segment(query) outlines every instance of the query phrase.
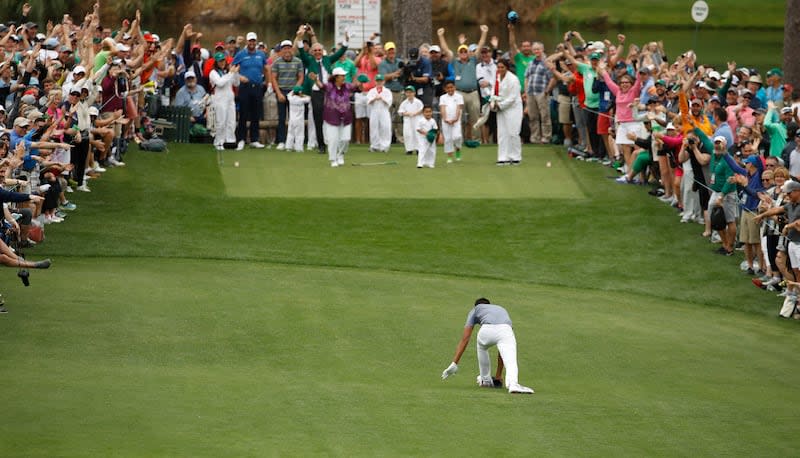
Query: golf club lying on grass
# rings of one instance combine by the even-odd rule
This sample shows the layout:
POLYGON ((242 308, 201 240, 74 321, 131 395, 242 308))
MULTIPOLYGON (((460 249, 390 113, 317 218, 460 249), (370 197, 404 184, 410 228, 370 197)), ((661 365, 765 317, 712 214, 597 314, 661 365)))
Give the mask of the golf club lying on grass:
POLYGON ((396 165, 399 163, 396 161, 384 161, 382 162, 372 162, 357 163, 355 162, 351 164, 354 166, 370 166, 391 165, 396 165))

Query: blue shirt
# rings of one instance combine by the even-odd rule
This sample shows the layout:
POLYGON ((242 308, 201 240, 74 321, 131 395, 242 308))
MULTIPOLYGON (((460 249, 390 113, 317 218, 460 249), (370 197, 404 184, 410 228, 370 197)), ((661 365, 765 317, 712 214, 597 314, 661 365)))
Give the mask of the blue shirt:
POLYGON ((264 52, 257 50, 250 52, 247 48, 240 50, 235 56, 232 65, 240 65, 240 69, 239 73, 247 78, 250 83, 262 84, 264 79, 263 71, 267 63, 267 57, 264 52))

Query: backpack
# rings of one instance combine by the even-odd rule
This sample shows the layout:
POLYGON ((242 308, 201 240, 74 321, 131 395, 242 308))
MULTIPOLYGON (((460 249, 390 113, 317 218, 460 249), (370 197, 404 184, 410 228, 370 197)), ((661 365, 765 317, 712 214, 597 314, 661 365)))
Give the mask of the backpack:
POLYGON ((162 138, 154 137, 147 140, 141 142, 139 146, 141 150, 145 151, 149 151, 160 152, 166 151, 167 147, 167 143, 162 138))

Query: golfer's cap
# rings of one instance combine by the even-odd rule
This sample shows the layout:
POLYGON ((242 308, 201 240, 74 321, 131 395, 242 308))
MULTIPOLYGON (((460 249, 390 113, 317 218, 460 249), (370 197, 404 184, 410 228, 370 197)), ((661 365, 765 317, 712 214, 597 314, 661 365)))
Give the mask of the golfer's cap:
POLYGON ((34 105, 36 104, 36 100, 34 96, 30 94, 26 94, 21 97, 20 102, 24 104, 30 105, 34 105))
POLYGON ((594 52, 590 54, 590 60, 598 60, 602 58, 602 54, 598 52, 594 52))
POLYGON ((69 92, 69 95, 76 95, 80 96, 80 89, 76 87, 72 87, 69 92))
POLYGON ((749 89, 746 88, 741 91, 741 95, 752 95, 752 91, 749 89))
POLYGON ((715 136, 713 140, 714 143, 720 142, 727 145, 727 141, 725 137, 723 136, 715 136))
POLYGON ((666 81, 662 79, 660 79, 655 82, 655 85, 660 85, 666 87, 666 81))
POLYGON ((35 41, 44 41, 47 37, 45 34, 41 33, 37 33, 35 36, 35 41))
POLYGON ((641 73, 650 73, 651 69, 650 70, 650 66, 643 66, 639 68, 638 72, 641 73))
POLYGON ((73 52, 71 48, 65 45, 62 45, 59 49, 60 52, 64 52, 71 53, 73 52))
POLYGON ((727 93, 733 93, 738 95, 738 92, 736 88, 734 87, 730 87, 727 91, 727 93))
POLYGON ((722 79, 720 73, 716 71, 711 71, 710 73, 709 71, 708 77, 711 79, 717 80, 718 81, 722 79))
POLYGON ((58 39, 51 37, 52 38, 47 38, 44 42, 44 47, 48 49, 54 49, 58 47, 59 43, 58 39))
POLYGON ((99 115, 99 111, 97 107, 93 106, 91 106, 90 108, 89 106, 88 112, 90 116, 97 116, 99 115))
POLYGON ((192 51, 197 50, 201 50, 202 48, 203 47, 199 44, 195 44, 191 46, 191 49, 192 51))
POLYGON ((248 41, 252 40, 257 41, 257 34, 254 32, 248 32, 246 35, 246 40, 248 41))
POLYGON ((791 193, 789 192, 800 190, 800 182, 795 181, 793 180, 789 180, 791 181, 786 181, 784 185, 783 186, 782 191, 785 193, 791 193))
POLYGON ((280 47, 283 48, 288 47, 292 47, 293 45, 292 41, 290 40, 283 40, 282 42, 281 40, 280 47))
POLYGON ((414 86, 409 85, 404 88, 404 91, 409 92, 407 91, 413 92, 417 91, 416 90, 414 86))
POLYGON ((152 34, 152 40, 157 43, 161 42, 160 41, 160 36, 156 34, 152 34))
POLYGON ((387 51, 394 49, 396 50, 396 46, 394 42, 390 41, 384 44, 384 49, 387 51))
POLYGON ((615 65, 614 64, 614 68, 619 69, 627 68, 627 64, 623 61, 617 61, 615 65))
POLYGON ((753 75, 748 78, 747 82, 759 84, 763 84, 761 77, 758 75, 753 75))
POLYGON ((14 121, 13 126, 16 127, 21 127, 28 126, 30 125, 30 121, 25 117, 17 117, 14 121))
POLYGON ((132 38, 132 36, 128 33, 127 32, 122 35, 122 40, 128 40, 132 38))
POLYGON ((234 42, 235 44, 236 40, 236 37, 234 36, 227 36, 225 40, 225 43, 229 43, 234 42))
POLYGON ((3 104, 0 104, 0 113, 4 113, 5 112, 5 108, 3 104))
POLYGON ((793 110, 792 107, 784 107, 781 109, 781 113, 783 114, 792 113, 793 110))
POLYGON ((671 122, 669 122, 666 127, 666 130, 674 130, 675 128, 674 124, 671 122))
POLYGON ((753 110, 754 115, 762 115, 766 113, 766 110, 763 108, 758 108, 753 110))
POLYGON ((221 52, 218 52, 214 54, 214 58, 216 62, 221 61, 226 59, 226 57, 225 53, 221 52))
POLYGON ((38 28, 38 24, 34 22, 28 22, 24 24, 25 28, 29 29, 34 28, 38 28))
POLYGON ((193 70, 189 70, 185 72, 184 79, 195 78, 196 80, 196 75, 194 71, 193 70))
POLYGON ((86 69, 81 65, 77 65, 73 70, 73 74, 77 75, 78 74, 82 73, 84 74, 86 73, 86 69))
POLYGON ((301 93, 303 89, 302 88, 302 87, 298 85, 299 86, 295 86, 292 88, 292 92, 297 93, 301 93))
POLYGON ((690 105, 701 105, 702 107, 703 103, 702 100, 698 98, 696 98, 691 100, 690 105))
POLYGON ((699 81, 694 85, 698 88, 702 88, 707 90, 711 90, 711 88, 703 81, 699 81))
POLYGON ((720 103, 720 100, 718 96, 714 95, 708 100, 711 102, 715 102, 720 103))
POLYGON ((224 48, 225 47, 225 43, 221 41, 217 42, 216 41, 214 48, 216 49, 220 48, 224 48))
POLYGON ((430 53, 431 52, 441 53, 441 48, 437 45, 432 45, 429 49, 430 53))
POLYGON ((377 74, 374 79, 376 81, 384 81, 384 75, 382 74, 377 74))
POLYGON ((467 45, 463 44, 462 44, 458 46, 457 51, 458 52, 462 51, 463 50, 469 51, 469 47, 467 45))
POLYGON ((469 52, 474 53, 477 49, 477 44, 473 44, 475 43, 469 45, 468 50, 469 52))
POLYGON ((121 52, 125 52, 130 51, 130 47, 122 43, 118 43, 116 46, 117 50, 121 52))
POLYGON ((343 68, 339 67, 333 69, 331 74, 334 76, 345 76, 347 73, 343 68))

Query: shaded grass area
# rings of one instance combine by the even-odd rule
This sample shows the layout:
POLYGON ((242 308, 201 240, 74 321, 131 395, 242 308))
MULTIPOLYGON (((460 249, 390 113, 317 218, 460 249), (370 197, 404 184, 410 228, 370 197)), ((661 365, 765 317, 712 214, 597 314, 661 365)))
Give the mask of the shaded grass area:
MULTIPOLYGON (((565 0, 545 11, 540 17, 539 21, 554 22, 559 18, 562 23, 585 25, 636 26, 654 26, 666 28, 695 28, 691 15, 692 1, 625 0, 612 2, 607 1, 601 2, 586 0, 565 0)), ((727 0, 723 2, 707 1, 709 8, 709 16, 702 26, 712 28, 755 29, 784 29, 786 2, 778 0, 763 2, 757 5, 743 0, 727 0)))
POLYGON ((438 275, 270 265, 258 262, 164 259, 109 259, 61 259, 59 272, 45 272, 51 291, 72 293, 59 302, 42 301, 34 288, 9 287, 7 295, 28 305, 13 307, 13 320, 2 320, 0 369, 5 375, 0 397, 7 418, 0 446, 7 454, 76 456, 261 455, 475 455, 498 450, 494 435, 466 434, 489 411, 492 425, 505 433, 504 452, 512 455, 545 454, 595 456, 622 455, 789 455, 794 431, 789 419, 799 396, 792 388, 794 369, 800 358, 793 349, 796 326, 758 319, 747 313, 728 312, 633 295, 438 275), (510 308, 519 344, 521 380, 537 389, 537 395, 522 398, 474 387, 475 353, 471 344, 455 377, 444 383, 438 377, 451 354, 472 299, 483 294, 510 308), (103 281, 90 286, 83 279, 100 275, 103 281))

